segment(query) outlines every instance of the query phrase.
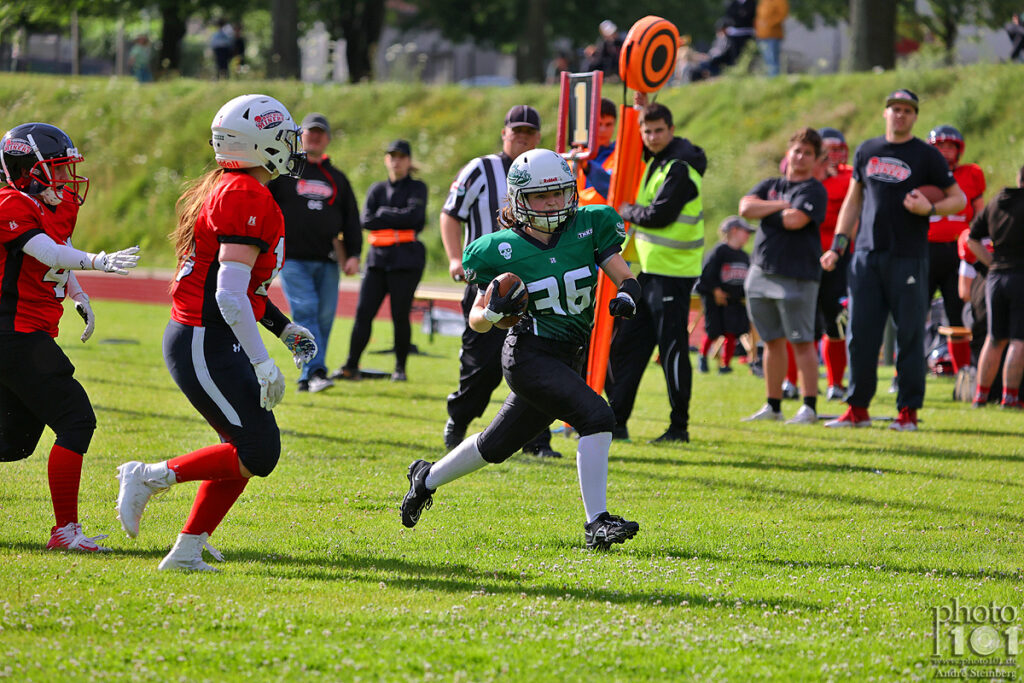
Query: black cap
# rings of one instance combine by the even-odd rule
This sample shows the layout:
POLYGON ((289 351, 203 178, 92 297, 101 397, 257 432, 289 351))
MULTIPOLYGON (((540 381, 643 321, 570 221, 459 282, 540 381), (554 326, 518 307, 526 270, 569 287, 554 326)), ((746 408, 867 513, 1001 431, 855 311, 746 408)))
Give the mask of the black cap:
POLYGON ((412 157, 410 143, 403 139, 398 139, 391 142, 386 149, 386 153, 390 154, 395 153, 399 153, 412 157))
POLYGON ((306 115, 301 122, 301 128, 304 130, 318 128, 324 131, 329 135, 331 134, 331 128, 326 117, 322 114, 313 112, 306 115))
POLYGON ((541 123, 540 116, 536 109, 528 105, 516 105, 509 110, 505 118, 505 126, 511 128, 523 126, 532 128, 536 130, 540 130, 541 123))
POLYGON ((719 226, 720 233, 724 235, 732 228, 738 228, 750 232, 755 232, 755 228, 742 218, 735 215, 731 215, 724 219, 719 226))
POLYGON ((908 104, 914 108, 916 113, 919 109, 919 98, 914 92, 907 89, 900 89, 889 94, 886 100, 886 108, 897 102, 902 102, 908 104))

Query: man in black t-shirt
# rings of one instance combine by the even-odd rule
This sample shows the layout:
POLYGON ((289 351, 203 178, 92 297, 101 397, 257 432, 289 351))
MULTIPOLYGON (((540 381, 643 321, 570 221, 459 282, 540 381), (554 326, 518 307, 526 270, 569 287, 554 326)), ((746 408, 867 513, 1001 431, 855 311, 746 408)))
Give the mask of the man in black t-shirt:
POLYGON ((889 428, 902 431, 917 430, 917 410, 922 406, 925 390, 924 328, 930 298, 927 289, 929 216, 954 214, 963 209, 967 202, 940 152, 911 134, 919 110, 918 96, 905 88, 889 94, 884 112, 886 135, 865 141, 855 152, 852 179, 840 214, 832 247, 820 258, 823 269, 832 271, 855 235, 857 240, 848 271, 849 309, 848 345, 850 360, 851 382, 846 401, 850 407, 839 419, 826 423, 828 427, 868 427, 871 422, 867 409, 877 389, 878 356, 888 315, 892 315, 896 327, 898 403, 899 415, 889 428), (934 203, 917 189, 928 184, 941 188, 944 197, 934 203))
POLYGON ((788 424, 816 424, 817 362, 814 341, 817 294, 820 271, 820 241, 818 227, 825 217, 828 197, 824 186, 812 175, 822 148, 821 136, 814 129, 804 128, 791 137, 787 153, 785 177, 769 178, 759 183, 739 202, 739 214, 746 219, 760 219, 760 229, 755 237, 752 262, 745 285, 748 312, 756 330, 765 344, 764 367, 767 400, 764 406, 744 421, 781 420, 782 386, 788 363, 787 340, 793 344, 804 403, 788 424))

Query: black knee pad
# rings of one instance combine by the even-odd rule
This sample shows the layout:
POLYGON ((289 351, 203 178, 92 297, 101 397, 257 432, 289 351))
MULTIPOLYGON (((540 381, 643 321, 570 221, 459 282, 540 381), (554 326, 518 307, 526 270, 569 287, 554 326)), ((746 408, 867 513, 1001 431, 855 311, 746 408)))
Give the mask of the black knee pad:
MULTIPOLYGON (((512 443, 507 439, 495 438, 485 439, 486 432, 477 437, 477 447, 481 455, 482 459, 491 464, 498 464, 503 462, 509 458, 521 448, 521 444, 512 443)), ((530 435, 531 438, 536 435, 530 435)))
POLYGON ((581 424, 576 424, 572 425, 580 437, 603 432, 609 432, 613 431, 616 421, 614 413, 609 405, 605 403, 601 408, 595 407, 581 424))
POLYGON ((95 416, 90 406, 88 412, 76 415, 65 424, 56 426, 56 436, 55 443, 60 446, 76 453, 84 454, 88 451, 96 425, 95 416))
POLYGON ((269 476, 276 467, 280 456, 280 434, 275 430, 273 434, 268 434, 263 438, 258 440, 254 439, 244 444, 235 443, 239 458, 248 470, 256 476, 263 477, 269 476))

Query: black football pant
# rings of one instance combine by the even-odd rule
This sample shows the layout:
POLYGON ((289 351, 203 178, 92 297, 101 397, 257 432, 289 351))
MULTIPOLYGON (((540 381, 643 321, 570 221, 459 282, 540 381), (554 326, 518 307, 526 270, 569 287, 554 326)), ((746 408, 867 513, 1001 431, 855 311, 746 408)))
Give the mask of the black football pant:
MULTIPOLYGON (((475 285, 467 285, 462 302, 462 309, 466 325, 462 337, 462 347, 460 351, 460 377, 458 389, 447 397, 448 415, 455 424, 462 428, 483 415, 494 391, 502 382, 503 377, 501 363, 502 351, 507 331, 495 328, 486 333, 478 333, 471 329, 468 323, 468 317, 478 290, 475 285)), ((544 429, 526 444, 527 448, 550 447, 551 436, 549 429, 544 429)))
POLYGON ((662 367, 667 385, 670 408, 670 427, 679 430, 688 429, 688 411, 692 387, 692 368, 689 356, 689 337, 687 329, 691 294, 696 278, 671 277, 641 273, 638 278, 642 288, 641 301, 637 302, 637 311, 635 317, 617 321, 611 344, 606 390, 618 426, 625 426, 631 414, 640 382, 656 345, 659 350, 662 367))
POLYGON ((385 295, 390 295, 390 308, 394 331, 394 350, 396 358, 396 368, 404 369, 409 351, 411 336, 410 314, 415 292, 422 275, 423 269, 410 269, 390 270, 372 267, 367 269, 361 285, 346 367, 358 369, 361 356, 370 338, 373 320, 382 305, 385 295))
POLYGON ((74 366, 50 335, 44 332, 20 333, 0 333, 0 462, 22 460, 32 454, 41 436, 44 426, 49 426, 56 435, 55 444, 84 456, 88 449, 96 426, 96 418, 85 390, 73 376, 74 366))
POLYGON ((928 297, 930 298, 938 288, 943 299, 944 309, 950 326, 963 326, 962 315, 963 303, 958 296, 958 283, 959 257, 957 251, 957 242, 929 242, 928 297))

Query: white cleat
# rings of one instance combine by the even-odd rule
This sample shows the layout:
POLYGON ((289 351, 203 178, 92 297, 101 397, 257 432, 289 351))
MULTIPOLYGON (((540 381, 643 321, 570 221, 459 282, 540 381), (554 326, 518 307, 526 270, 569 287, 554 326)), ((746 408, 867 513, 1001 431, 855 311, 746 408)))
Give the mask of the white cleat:
POLYGON ((103 534, 92 537, 85 536, 80 523, 71 522, 62 527, 52 527, 51 536, 46 546, 49 550, 59 549, 66 550, 73 550, 85 552, 110 552, 110 548, 98 545, 96 541, 105 539, 109 535, 103 534))
POLYGON ((175 483, 174 473, 167 467, 165 462, 154 465, 148 465, 135 461, 122 464, 118 467, 119 491, 116 505, 117 517, 128 536, 134 538, 138 535, 141 518, 147 502, 155 494, 165 490, 175 483))
POLYGON ((204 547, 209 550, 214 558, 219 561, 223 561, 223 556, 208 543, 208 532, 196 535, 180 533, 173 547, 158 566, 158 570, 203 571, 216 572, 220 570, 206 563, 202 557, 204 547))
POLYGON ((809 405, 803 404, 793 418, 786 421, 785 424, 793 425, 800 424, 815 424, 819 421, 816 413, 809 405))
POLYGON ((769 404, 766 403, 754 414, 742 419, 743 422, 764 421, 783 421, 784 417, 782 411, 774 411, 769 404))

